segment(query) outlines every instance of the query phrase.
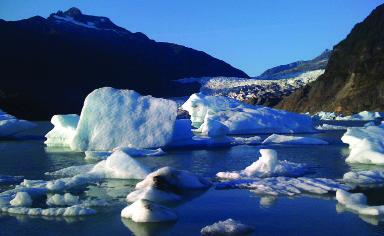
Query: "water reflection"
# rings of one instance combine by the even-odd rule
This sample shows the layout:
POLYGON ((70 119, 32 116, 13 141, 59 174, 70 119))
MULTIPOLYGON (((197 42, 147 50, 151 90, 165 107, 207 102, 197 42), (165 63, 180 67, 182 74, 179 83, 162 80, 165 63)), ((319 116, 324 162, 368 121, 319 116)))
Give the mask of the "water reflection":
POLYGON ((121 218, 122 222, 126 228, 127 227, 135 236, 152 236, 167 232, 168 231, 175 225, 175 222, 157 223, 136 223, 129 219, 121 218))

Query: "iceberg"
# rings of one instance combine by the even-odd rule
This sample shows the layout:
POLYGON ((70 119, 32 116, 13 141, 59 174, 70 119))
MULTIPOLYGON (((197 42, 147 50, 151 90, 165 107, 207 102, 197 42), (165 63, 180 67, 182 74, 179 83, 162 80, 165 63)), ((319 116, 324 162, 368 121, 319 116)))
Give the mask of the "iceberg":
POLYGON ((66 115, 55 115, 51 118, 51 122, 54 126, 54 128, 45 135, 46 139, 44 143, 48 146, 67 146, 69 147, 75 135, 76 129, 80 118, 78 115, 74 114, 68 114, 66 115))
POLYGON ((329 143, 321 139, 309 137, 292 136, 284 135, 272 134, 263 141, 262 144, 286 144, 291 145, 289 144, 296 145, 325 145, 329 143))
POLYGON ((117 147, 156 148, 164 146, 170 142, 173 136, 174 127, 177 113, 177 108, 176 103, 170 100, 163 99, 150 96, 142 96, 134 91, 130 90, 120 90, 108 87, 95 90, 86 97, 81 113, 79 122, 73 139, 71 145, 71 149, 82 151, 88 150, 99 151, 109 151, 117 147))
POLYGON ((204 135, 215 136, 230 134, 247 134, 270 133, 286 133, 309 132, 314 132, 314 130, 311 117, 308 116, 270 108, 266 107, 249 105, 226 97, 216 96, 208 96, 201 93, 190 95, 190 98, 182 105, 182 109, 187 110, 191 118, 192 126, 196 127, 198 132, 203 132, 204 135))
POLYGON ((249 189, 253 192, 257 194, 264 195, 276 196, 280 195, 293 196, 305 193, 313 194, 318 195, 326 194, 330 192, 335 192, 339 189, 345 190, 347 191, 353 188, 350 186, 331 179, 321 178, 297 177, 299 178, 283 177, 268 177, 270 178, 254 179, 241 179, 222 182, 216 185, 216 189, 249 189))
POLYGON ((254 231, 254 228, 250 226, 243 224, 240 222, 230 218, 224 221, 219 221, 211 225, 203 227, 201 231, 201 235, 207 236, 218 235, 224 236, 227 235, 229 236, 234 235, 245 235, 250 233, 254 231))
POLYGON ((350 193, 346 191, 339 189, 336 193, 336 198, 338 202, 348 209, 359 214, 363 215, 378 216, 384 214, 384 205, 378 206, 368 206, 367 203, 367 199, 365 195, 361 193, 350 193))
POLYGON ((1 110, 0 111, 0 138, 3 137, 10 137, 15 135, 16 134, 29 129, 36 127, 37 126, 33 123, 25 120, 20 120, 13 116, 8 114, 1 110))
POLYGON ((300 164, 287 161, 280 161, 278 160, 276 151, 271 149, 260 149, 261 157, 243 170, 239 171, 225 172, 220 172, 215 175, 219 178, 226 179, 235 179, 256 177, 258 178, 262 177, 281 176, 300 176, 307 172, 307 170, 304 164, 300 164))
POLYGON ((178 218, 175 212, 169 208, 162 206, 150 201, 146 200, 137 200, 137 201, 126 207, 121 211, 121 217, 126 218, 130 218, 132 221, 140 223, 149 222, 163 222, 174 221, 178 218))
POLYGON ((155 202, 174 202, 178 201, 182 199, 181 196, 175 193, 164 191, 157 188, 153 186, 146 186, 148 187, 141 188, 128 194, 126 198, 127 202, 134 202, 141 199, 147 200, 155 202))
POLYGON ((376 126, 370 126, 366 127, 358 127, 348 128, 347 132, 343 135, 341 139, 343 143, 349 144, 350 151, 349 155, 346 159, 346 162, 350 163, 373 164, 380 165, 384 165, 384 127, 376 126))

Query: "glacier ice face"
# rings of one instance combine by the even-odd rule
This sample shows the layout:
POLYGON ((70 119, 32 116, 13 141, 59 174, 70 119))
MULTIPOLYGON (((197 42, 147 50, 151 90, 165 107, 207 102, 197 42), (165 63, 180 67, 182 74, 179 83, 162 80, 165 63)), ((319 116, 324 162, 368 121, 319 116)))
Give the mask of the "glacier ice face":
POLYGON ((54 126, 55 127, 44 136, 48 139, 44 142, 47 146, 67 146, 69 147, 73 140, 80 117, 78 115, 74 114, 69 114, 65 115, 55 115, 51 118, 51 122, 54 126))
POLYGON ((239 171, 225 172, 220 172, 215 175, 219 178, 226 179, 235 179, 256 177, 257 178, 261 177, 282 176, 299 176, 304 174, 307 172, 307 168, 302 164, 295 163, 287 161, 280 161, 278 160, 276 151, 271 149, 260 149, 261 156, 258 160, 254 162, 243 170, 239 171))
POLYGON ((285 133, 308 132, 314 132, 312 120, 309 116, 289 112, 260 106, 254 106, 237 101, 229 98, 217 96, 207 96, 201 93, 191 95, 189 99, 181 107, 190 114, 193 127, 204 129, 199 131, 208 134, 209 128, 213 128, 212 135, 215 136, 229 134, 245 134, 268 133, 285 133), (229 129, 228 133, 223 126, 225 126, 229 129), (206 121, 211 123, 205 124, 206 121))
POLYGON ((229 235, 242 235, 251 233, 254 229, 253 227, 243 224, 239 221, 234 220, 230 218, 224 221, 219 221, 211 225, 207 226, 205 226, 201 231, 201 235, 211 236, 212 235, 224 235, 222 236, 229 235))
POLYGON ((375 120, 375 119, 384 117, 384 114, 381 112, 377 112, 363 111, 356 114, 354 114, 350 116, 340 117, 336 117, 336 120, 359 120, 364 121, 375 120))
POLYGON ((171 141, 173 134, 174 126, 177 113, 177 107, 175 102, 169 100, 147 96, 142 96, 134 91, 130 90, 120 90, 108 87, 104 87, 96 90, 89 94, 85 100, 80 119, 74 138, 70 146, 74 150, 86 151, 84 150, 109 151, 117 147, 151 148, 164 146, 171 141))
POLYGON ((126 207, 121 211, 121 217, 125 218, 129 218, 133 221, 142 223, 147 222, 161 222, 174 221, 178 218, 176 214, 172 209, 162 206, 150 201, 146 200, 137 200, 137 201, 126 207))
POLYGON ((20 120, 13 116, 8 114, 1 110, 0 111, 0 137, 10 137, 16 134, 29 129, 36 127, 37 126, 33 123, 25 120, 20 120))
POLYGON ((347 132, 343 135, 341 139, 343 143, 349 144, 350 151, 349 155, 346 159, 346 162, 350 163, 373 164, 380 165, 384 165, 384 127, 376 126, 370 126, 366 127, 358 127, 348 128, 347 132))
POLYGON ((284 135, 272 134, 263 141, 262 144, 291 144, 296 145, 294 144, 301 145, 325 145, 329 143, 321 139, 309 137, 305 137, 295 136, 284 135))

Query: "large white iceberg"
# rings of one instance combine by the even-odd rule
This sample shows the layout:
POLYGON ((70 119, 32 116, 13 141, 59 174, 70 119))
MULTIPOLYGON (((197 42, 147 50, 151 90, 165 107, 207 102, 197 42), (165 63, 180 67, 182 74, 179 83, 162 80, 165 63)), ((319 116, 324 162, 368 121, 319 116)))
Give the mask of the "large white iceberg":
POLYGON ((211 225, 206 226, 201 230, 201 234, 205 236, 212 236, 217 235, 224 236, 229 235, 227 236, 240 235, 246 235, 252 232, 254 229, 253 227, 243 224, 240 222, 230 218, 224 221, 219 221, 211 225))
POLYGON ((302 175, 307 172, 305 165, 291 162, 285 160, 281 161, 278 160, 276 151, 271 149, 260 149, 261 156, 258 160, 254 162, 243 170, 239 171, 225 172, 220 172, 215 175, 219 178, 228 179, 235 179, 255 177, 285 176, 298 176, 302 175))
POLYGON ((75 135, 76 129, 80 118, 78 115, 74 114, 70 114, 66 115, 55 115, 51 118, 51 122, 54 126, 55 127, 44 136, 48 139, 44 142, 44 143, 49 146, 70 146, 75 135))
POLYGON ((341 138, 342 142, 349 144, 350 151, 349 155, 346 159, 346 162, 351 163, 374 164, 380 165, 384 165, 384 127, 378 126, 369 126, 367 127, 359 127, 348 128, 347 132, 341 138))
POLYGON ((272 134, 263 141, 262 144, 279 144, 306 145, 325 145, 329 143, 321 139, 310 137, 293 136, 285 135, 272 134))
POLYGON ((191 117, 192 125, 205 135, 214 136, 229 134, 244 134, 267 133, 285 133, 308 132, 313 132, 314 130, 311 117, 304 115, 274 109, 267 107, 249 105, 226 97, 216 96, 208 96, 201 93, 190 95, 190 98, 182 105, 182 109, 187 110, 191 117))
POLYGON ((151 148, 164 146, 172 140, 175 121, 177 113, 177 108, 176 103, 170 100, 163 99, 150 96, 142 96, 134 91, 130 90, 120 90, 108 87, 95 90, 86 97, 74 138, 71 144, 72 150, 111 150, 117 147, 151 148))
POLYGON ((161 222, 174 221, 178 218, 176 214, 172 209, 162 206, 150 201, 146 200, 139 200, 124 208, 121 212, 121 216, 124 218, 129 218, 133 221, 142 223, 147 222, 161 222))
POLYGON ((20 120, 13 116, 8 114, 1 110, 0 111, 0 137, 9 137, 21 132, 35 127, 36 126, 34 123, 24 120, 20 120))

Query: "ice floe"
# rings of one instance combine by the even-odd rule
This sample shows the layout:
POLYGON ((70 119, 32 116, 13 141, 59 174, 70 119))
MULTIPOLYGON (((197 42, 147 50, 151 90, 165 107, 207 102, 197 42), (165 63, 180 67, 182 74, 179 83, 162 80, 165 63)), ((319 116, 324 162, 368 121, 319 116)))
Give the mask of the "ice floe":
POLYGON ((175 102, 169 100, 147 96, 142 96, 134 91, 130 90, 120 90, 107 87, 97 89, 89 94, 85 100, 76 132, 70 147, 74 150, 86 151, 84 150, 109 151, 117 147, 155 148, 164 146, 172 140, 174 127, 177 111, 177 107, 175 102))
POLYGON ((346 130, 349 128, 346 126, 342 126, 327 124, 323 124, 315 127, 317 128, 315 129, 320 130, 346 130))
POLYGON ((219 178, 226 179, 236 179, 245 178, 260 177, 283 176, 300 176, 308 172, 307 167, 303 164, 295 163, 284 160, 283 162, 278 160, 276 151, 271 149, 260 149, 261 156, 258 160, 254 162, 243 170, 239 171, 225 172, 220 172, 215 175, 219 178))
POLYGON ((79 196, 76 196, 69 193, 66 193, 62 195, 58 194, 55 194, 51 196, 48 197, 46 203, 49 206, 68 206, 77 205, 80 203, 79 200, 79 196))
POLYGON ((374 187, 383 186, 384 184, 384 171, 382 170, 366 170, 362 171, 352 171, 348 172, 343 175, 343 182, 358 186, 367 187, 374 187))
POLYGON ((348 128, 347 132, 341 138, 342 142, 349 144, 350 151, 349 155, 346 159, 346 162, 351 163, 373 164, 380 165, 384 165, 384 127, 376 126, 369 126, 367 127, 358 127, 348 128))
POLYGON ((359 214, 364 215, 378 216, 384 214, 384 205, 378 206, 371 206, 367 205, 367 200, 366 196, 362 193, 350 193, 346 191, 339 189, 336 193, 336 198, 338 202, 348 209, 359 214))
POLYGON ((308 116, 270 108, 266 107, 249 105, 229 98, 218 96, 208 96, 201 93, 197 93, 192 95, 181 107, 188 112, 191 117, 192 125, 198 129, 197 131, 203 132, 208 135, 213 128, 211 136, 226 135, 225 126, 228 128, 228 134, 246 134, 269 133, 285 133, 308 132, 313 132, 314 130, 312 123, 312 119, 308 116), (207 125, 203 123, 208 122, 207 125))
POLYGON ((36 127, 37 126, 33 123, 25 120, 20 120, 13 116, 8 114, 1 110, 0 111, 0 138, 3 137, 10 137, 16 134, 29 129, 36 127))
POLYGON ((324 120, 332 120, 337 119, 335 118, 339 116, 335 113, 333 112, 328 112, 320 111, 322 112, 318 112, 313 115, 312 116, 313 119, 324 120))
POLYGON ((78 123, 80 118, 78 115, 74 114, 68 114, 66 115, 55 115, 51 118, 51 122, 54 126, 54 128, 45 135, 46 139, 44 143, 48 146, 67 146, 69 147, 74 137, 78 123))
POLYGON ((133 221, 142 223, 147 222, 161 222, 174 221, 178 218, 176 213, 172 209, 162 206, 150 201, 146 200, 137 200, 137 201, 126 207, 121 211, 121 217, 125 218, 129 218, 133 221))
POLYGON ((325 145, 329 143, 319 138, 308 137, 294 136, 285 135, 273 134, 272 134, 263 141, 262 144, 291 144, 296 145, 294 144, 303 145, 325 145))
POLYGON ((330 192, 336 192, 338 189, 349 190, 353 188, 349 185, 343 184, 335 180, 324 178, 318 178, 300 177, 296 178, 284 177, 272 177, 268 178, 264 178, 251 180, 247 179, 234 180, 220 183, 216 185, 216 189, 231 189, 235 188, 245 189, 249 189, 257 194, 264 195, 270 195, 274 196, 283 195, 292 196, 305 193, 312 194, 326 194, 330 192))
POLYGON ((230 218, 224 221, 219 221, 211 225, 205 227, 201 229, 201 235, 208 236, 224 236, 229 235, 227 236, 234 235, 243 235, 248 234, 254 231, 254 228, 250 226, 244 224, 239 221, 234 220, 230 218))
POLYGON ((0 207, 0 212, 12 214, 18 214, 36 216, 60 216, 69 217, 87 215, 95 214, 96 212, 95 210, 81 206, 77 205, 73 206, 72 206, 64 208, 39 208, 17 207, 0 207))
POLYGON ((149 186, 135 190, 127 195, 126 200, 129 202, 134 202, 140 199, 151 200, 149 201, 158 202, 172 202, 181 200, 183 198, 179 195, 171 192, 164 191, 156 187, 152 186, 149 186))

